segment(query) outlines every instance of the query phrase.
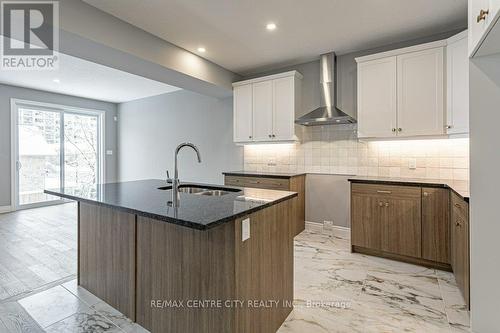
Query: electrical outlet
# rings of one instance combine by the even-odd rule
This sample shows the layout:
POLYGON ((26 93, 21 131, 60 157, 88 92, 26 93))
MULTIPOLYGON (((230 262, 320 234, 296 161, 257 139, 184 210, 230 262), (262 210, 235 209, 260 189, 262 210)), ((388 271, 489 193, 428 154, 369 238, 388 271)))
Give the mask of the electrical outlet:
POLYGON ((416 167, 416 163, 417 163, 415 158, 410 158, 408 161, 408 168, 412 170, 414 170, 418 167, 416 167))
POLYGON ((276 166, 277 164, 276 165, 276 160, 273 158, 269 158, 268 161, 267 165, 270 166, 276 166))
POLYGON ((250 238, 250 218, 245 218, 247 219, 242 220, 242 242, 250 238))

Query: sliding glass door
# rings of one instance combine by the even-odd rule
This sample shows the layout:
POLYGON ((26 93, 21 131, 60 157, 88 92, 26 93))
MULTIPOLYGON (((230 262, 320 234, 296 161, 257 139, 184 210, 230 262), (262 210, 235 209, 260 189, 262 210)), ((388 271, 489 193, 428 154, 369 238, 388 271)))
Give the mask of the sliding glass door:
POLYGON ((63 167, 64 173, 64 187, 76 189, 85 195, 95 193, 97 184, 100 177, 99 145, 99 118, 95 115, 68 113, 64 113, 64 163, 63 167))
POLYGON ((82 192, 89 194, 96 192, 97 184, 103 182, 102 175, 102 113, 95 111, 83 110, 39 103, 13 100, 12 105, 14 123, 13 130, 14 170, 13 179, 14 183, 13 198, 15 208, 27 208, 62 202, 60 199, 43 193, 44 189, 77 188, 82 192))

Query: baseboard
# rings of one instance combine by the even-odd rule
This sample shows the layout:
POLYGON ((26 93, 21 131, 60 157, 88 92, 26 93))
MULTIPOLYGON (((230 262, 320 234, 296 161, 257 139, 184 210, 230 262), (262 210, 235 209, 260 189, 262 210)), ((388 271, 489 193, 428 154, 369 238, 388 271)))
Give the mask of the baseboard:
POLYGON ((325 227, 322 223, 306 221, 305 223, 306 225, 306 230, 309 230, 324 233, 328 233, 334 236, 347 239, 350 238, 350 227, 336 226, 325 227))
POLYGON ((11 212, 12 210, 12 206, 0 206, 0 213, 4 213, 11 212))

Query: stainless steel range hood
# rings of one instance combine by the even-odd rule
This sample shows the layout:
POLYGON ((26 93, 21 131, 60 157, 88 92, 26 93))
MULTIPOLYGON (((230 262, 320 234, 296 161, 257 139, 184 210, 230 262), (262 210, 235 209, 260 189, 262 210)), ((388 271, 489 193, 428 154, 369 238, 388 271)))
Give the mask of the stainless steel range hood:
POLYGON ((335 53, 331 53, 320 55, 320 82, 321 86, 320 97, 320 107, 295 120, 295 123, 306 126, 334 124, 345 124, 356 123, 356 120, 336 107, 336 58, 335 53))

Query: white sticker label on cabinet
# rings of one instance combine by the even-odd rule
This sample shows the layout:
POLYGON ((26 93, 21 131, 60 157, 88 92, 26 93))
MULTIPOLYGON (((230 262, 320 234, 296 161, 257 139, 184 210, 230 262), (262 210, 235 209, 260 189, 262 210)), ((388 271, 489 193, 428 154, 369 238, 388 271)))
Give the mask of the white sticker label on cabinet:
POLYGON ((247 218, 242 221, 242 241, 244 241, 250 238, 250 218, 247 218))

